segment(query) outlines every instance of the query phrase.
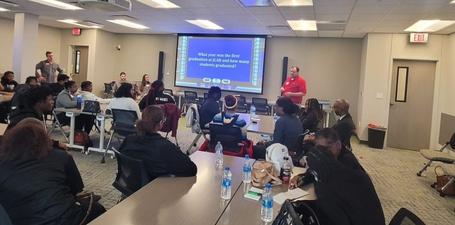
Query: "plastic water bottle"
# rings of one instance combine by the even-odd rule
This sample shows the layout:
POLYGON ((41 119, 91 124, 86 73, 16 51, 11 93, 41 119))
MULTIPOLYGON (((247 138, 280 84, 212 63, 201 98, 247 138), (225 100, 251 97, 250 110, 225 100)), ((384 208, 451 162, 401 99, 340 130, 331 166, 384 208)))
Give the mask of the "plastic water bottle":
POLYGON ((82 107, 82 96, 81 95, 77 95, 76 98, 76 105, 77 109, 81 109, 82 107))
POLYGON ((216 160, 215 163, 216 168, 219 169, 223 168, 223 147, 219 140, 215 147, 216 160))
POLYGON ((264 191, 262 197, 261 216, 261 220, 265 222, 271 222, 273 219, 273 202, 272 187, 270 183, 267 183, 265 186, 264 191))
POLYGON ((251 165, 249 161, 249 155, 245 155, 245 160, 243 168, 243 183, 247 184, 251 183, 251 176, 252 170, 251 165))
POLYGON ((290 157, 283 157, 284 161, 283 167, 281 169, 281 177, 283 184, 289 184, 290 179, 292 170, 292 166, 290 161, 289 158, 290 157))
POLYGON ((250 116, 251 118, 255 118, 256 114, 256 107, 252 104, 251 103, 250 110, 250 116))
POLYGON ((225 167, 223 174, 223 178, 221 184, 221 198, 225 200, 227 200, 231 198, 232 180, 232 174, 229 167, 225 167))

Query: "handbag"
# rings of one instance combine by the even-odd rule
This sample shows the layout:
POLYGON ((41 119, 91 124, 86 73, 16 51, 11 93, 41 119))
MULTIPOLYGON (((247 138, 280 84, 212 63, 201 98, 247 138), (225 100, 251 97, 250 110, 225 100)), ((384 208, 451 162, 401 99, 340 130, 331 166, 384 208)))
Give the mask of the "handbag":
POLYGON ((75 131, 74 138, 74 143, 78 145, 83 146, 87 148, 92 146, 92 143, 89 136, 86 132, 82 131, 75 131))
POLYGON ((263 160, 258 160, 253 164, 252 169, 252 185, 256 187, 263 187, 268 183, 280 184, 282 183, 280 179, 278 177, 279 172, 276 170, 274 165, 272 162, 268 162, 263 160))
POLYGON ((298 201, 285 200, 285 201, 280 210, 277 216, 271 225, 320 225, 320 223, 316 213, 306 202, 302 200, 298 201))
POLYGON ((436 175, 436 181, 432 186, 439 192, 441 196, 449 195, 450 196, 454 196, 455 194, 455 183, 454 181, 451 185, 450 183, 443 191, 442 189, 452 178, 452 176, 446 174, 441 166, 436 166, 434 170, 436 175))
POLYGON ((100 103, 97 101, 90 100, 86 100, 84 101, 83 112, 96 113, 94 114, 99 113, 101 112, 100 103))

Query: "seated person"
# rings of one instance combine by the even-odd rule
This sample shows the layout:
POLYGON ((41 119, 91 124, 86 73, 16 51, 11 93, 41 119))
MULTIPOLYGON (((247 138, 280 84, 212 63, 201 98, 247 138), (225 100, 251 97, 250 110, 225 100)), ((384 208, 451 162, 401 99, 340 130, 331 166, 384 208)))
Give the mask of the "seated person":
POLYGON ((92 84, 92 82, 88 81, 83 81, 81 84, 81 88, 80 95, 81 95, 83 100, 86 100, 97 101, 101 104, 108 104, 110 101, 110 99, 104 99, 99 97, 92 93, 93 89, 92 84))
POLYGON ((142 78, 141 85, 139 87, 139 93, 140 91, 141 95, 144 95, 148 93, 150 88, 151 83, 150 82, 150 78, 148 74, 144 74, 142 78))
POLYGON ((6 71, 2 77, 0 82, 3 89, 1 90, 0 91, 10 92, 14 92, 16 87, 18 86, 18 84, 14 79, 14 72, 10 71, 6 71))
POLYGON ((224 112, 224 116, 223 118, 223 113, 218 113, 218 114, 214 116, 213 121, 214 123, 229 124, 237 117, 237 118, 234 123, 233 126, 238 127, 242 130, 242 133, 243 139, 247 139, 247 128, 245 120, 238 118, 238 114, 235 113, 238 101, 237 98, 232 95, 228 95, 224 97, 224 106, 225 110, 224 112))
POLYGON ((144 163, 149 179, 152 180, 158 177, 168 175, 182 176, 184 177, 195 176, 197 172, 197 168, 196 166, 187 155, 182 152, 179 147, 160 135, 158 132, 162 127, 165 119, 163 110, 157 106, 147 106, 142 113, 142 119, 137 122, 138 134, 126 137, 119 151, 133 158, 141 159, 144 163))
MULTIPOLYGON (((51 90, 45 86, 36 86, 26 91, 23 95, 23 101, 20 106, 13 110, 10 114, 10 122, 5 132, 9 131, 9 130, 15 126, 21 121, 27 118, 34 118, 39 120, 43 122, 43 127, 45 127, 44 114, 48 113, 52 111, 54 102, 51 90)), ((67 150, 67 146, 63 143, 53 140, 53 147, 65 150, 67 150)), ((33 77, 35 80, 37 78, 33 77)))
POLYGON ((127 76, 125 72, 121 72, 119 76, 121 78, 117 81, 112 82, 114 83, 113 87, 113 91, 116 92, 120 86, 124 83, 128 83, 127 78, 127 76))
POLYGON ((53 95, 53 96, 57 96, 60 92, 64 90, 66 81, 69 81, 69 76, 68 76, 65 74, 59 74, 57 77, 57 83, 55 83, 45 84, 47 85, 51 88, 53 95))
POLYGON ((27 76, 25 83, 23 84, 19 84, 16 88, 15 92, 11 100, 11 109, 13 110, 18 107, 24 100, 23 98, 25 93, 32 87, 38 86, 37 78, 34 76, 29 76, 28 78, 27 76))
POLYGON ((64 151, 52 149, 49 137, 42 124, 39 120, 29 118, 22 121, 13 128, 3 137, 0 152, 0 178, 1 182, 0 201, 7 212, 13 224, 18 225, 41 224, 86 224, 105 212, 104 207, 98 203, 94 203, 90 206, 91 210, 87 216, 89 206, 88 201, 76 202, 76 195, 82 191, 84 186, 78 169, 72 157, 64 151))
POLYGON ((139 104, 139 108, 142 110, 148 106, 153 105, 171 103, 175 104, 173 97, 167 94, 163 93, 164 89, 164 84, 161 80, 157 80, 152 83, 150 88, 148 94, 142 98, 139 104))
MULTIPOLYGON (((69 81, 65 83, 65 89, 59 93, 56 99, 56 108, 77 108, 77 101, 76 97, 78 88, 75 81, 69 81)), ((91 115, 81 114, 76 116, 75 127, 76 130, 80 131, 84 130, 89 135, 94 124, 95 116, 91 115)), ((66 116, 66 112, 60 112, 57 114, 57 118, 60 123, 64 125, 70 125, 70 118, 66 116)))
POLYGON ((124 83, 120 85, 120 86, 114 94, 114 98, 112 99, 111 100, 108 106, 108 109, 118 109, 134 111, 137 113, 138 118, 140 118, 141 112, 137 103, 134 99, 133 95, 134 95, 133 87, 132 84, 128 83, 124 83))
POLYGON ((293 178, 290 183, 290 188, 301 187, 310 182, 314 184, 314 188, 317 198, 315 202, 316 207, 320 213, 325 216, 319 218, 322 225, 340 224, 341 225, 385 225, 383 210, 373 184, 367 173, 360 169, 353 169, 351 165, 336 159, 337 151, 318 145, 309 152, 307 159, 308 168, 306 173, 303 178, 293 178))
POLYGON ((352 118, 350 114, 349 113, 349 104, 346 100, 342 99, 337 99, 339 100, 336 100, 333 106, 333 110, 336 115, 340 117, 339 118, 332 128, 333 128, 337 131, 340 138, 341 142, 347 149, 352 150, 350 140, 352 135, 355 135, 356 128, 352 118))
POLYGON ((221 97, 221 90, 218 86, 213 86, 209 89, 207 98, 202 105, 199 110, 200 124, 201 128, 203 128, 207 129, 208 127, 208 123, 210 123, 213 119, 213 118, 216 114, 220 113, 220 109, 219 104, 218 102, 221 97))
POLYGON ((253 157, 257 159, 265 159, 266 149, 268 146, 274 143, 279 143, 285 145, 288 149, 288 151, 292 151, 297 141, 299 135, 303 132, 301 123, 299 119, 296 114, 300 108, 292 102, 291 98, 287 97, 280 97, 276 102, 276 114, 280 117, 275 123, 273 138, 271 142, 259 142, 254 148, 253 157))
POLYGON ((301 117, 300 119, 302 123, 303 129, 303 131, 309 130, 311 132, 315 132, 318 130, 318 126, 321 121, 322 121, 323 117, 323 111, 317 99, 313 98, 306 99, 304 113, 301 117))

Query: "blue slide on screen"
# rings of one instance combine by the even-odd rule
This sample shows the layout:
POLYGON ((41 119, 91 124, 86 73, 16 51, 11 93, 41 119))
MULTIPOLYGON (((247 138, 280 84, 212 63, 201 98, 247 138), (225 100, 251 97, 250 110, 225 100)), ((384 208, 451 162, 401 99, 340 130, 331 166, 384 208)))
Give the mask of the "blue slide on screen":
POLYGON ((222 90, 253 93, 262 93, 262 87, 264 72, 265 44, 266 38, 263 36, 212 36, 190 35, 179 35, 178 42, 175 86, 198 88, 209 88, 212 86, 219 86, 222 90))

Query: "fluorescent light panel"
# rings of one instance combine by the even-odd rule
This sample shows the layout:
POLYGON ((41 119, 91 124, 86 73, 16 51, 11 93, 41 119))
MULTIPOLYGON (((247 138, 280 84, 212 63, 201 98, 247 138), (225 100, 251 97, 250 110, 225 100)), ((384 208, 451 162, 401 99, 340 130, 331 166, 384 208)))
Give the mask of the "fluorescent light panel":
POLYGON ((449 20, 420 20, 415 23, 409 27, 404 30, 407 32, 435 32, 443 29, 455 23, 455 21, 449 20))
POLYGON ((175 8, 179 8, 181 7, 175 4, 170 1, 166 0, 136 0, 144 4, 154 8, 168 8, 166 9, 175 8))
POLYGON ((186 20, 187 22, 200 27, 204 29, 215 30, 223 30, 224 28, 216 24, 209 20, 203 20, 197 19, 199 20, 186 20))
POLYGON ((133 22, 129 20, 121 19, 115 19, 111 20, 106 20, 109 22, 123 26, 135 29, 139 29, 143 30, 144 29, 148 29, 148 27, 138 23, 133 22))
POLYGON ((2 12, 11 11, 8 9, 0 7, 0 12, 2 12))
POLYGON ((291 28, 296 31, 317 31, 317 25, 315 20, 289 20, 287 21, 291 28))
POLYGON ((274 0, 275 4, 278 6, 294 7, 301 6, 313 6, 313 0, 274 0))
POLYGON ((76 20, 70 19, 66 19, 62 20, 57 20, 60 22, 69 24, 74 25, 85 28, 93 28, 97 29, 103 27, 100 25, 89 26, 81 24, 80 23, 80 22, 76 20))
POLYGON ((246 7, 256 7, 271 6, 273 5, 272 0, 240 0, 241 3, 246 7))
POLYGON ((30 1, 45 5, 52 7, 53 7, 65 10, 79 10, 83 9, 79 7, 71 4, 55 0, 30 0, 30 1))
POLYGON ((455 0, 453 0, 449 3, 451 4, 455 4, 455 0))

